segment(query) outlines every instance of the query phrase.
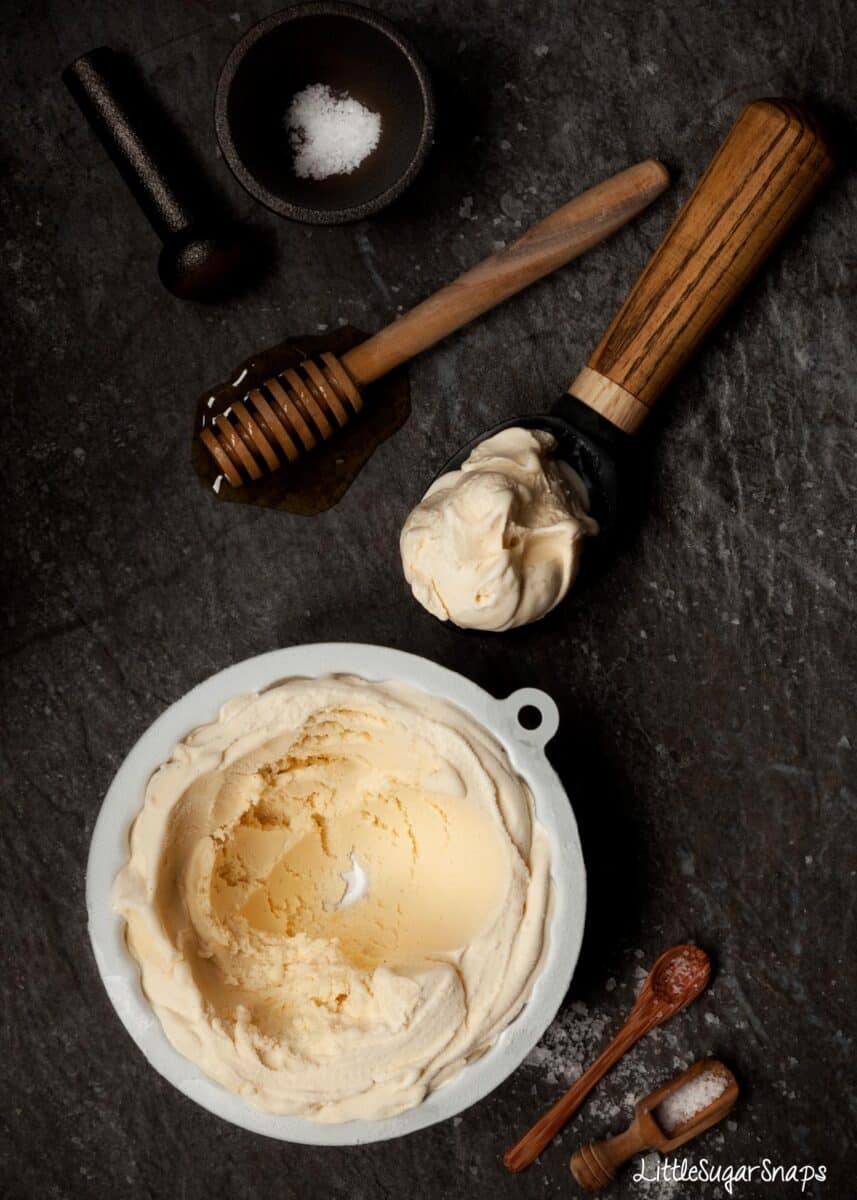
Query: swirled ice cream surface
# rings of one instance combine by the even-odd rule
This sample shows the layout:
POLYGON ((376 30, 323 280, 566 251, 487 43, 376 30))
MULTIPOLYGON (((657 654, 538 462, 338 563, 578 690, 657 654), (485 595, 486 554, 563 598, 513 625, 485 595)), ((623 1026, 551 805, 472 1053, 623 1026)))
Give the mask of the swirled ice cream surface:
POLYGON ((192 731, 151 779, 130 837, 130 858, 114 883, 114 906, 125 916, 128 948, 140 966, 143 988, 173 1045, 217 1082, 266 1111, 331 1122, 391 1116, 414 1106, 487 1049, 526 1003, 544 952, 550 897, 548 839, 534 817, 532 796, 494 737, 457 706, 405 685, 332 676, 287 681, 263 693, 240 696, 226 705, 215 722, 192 731))

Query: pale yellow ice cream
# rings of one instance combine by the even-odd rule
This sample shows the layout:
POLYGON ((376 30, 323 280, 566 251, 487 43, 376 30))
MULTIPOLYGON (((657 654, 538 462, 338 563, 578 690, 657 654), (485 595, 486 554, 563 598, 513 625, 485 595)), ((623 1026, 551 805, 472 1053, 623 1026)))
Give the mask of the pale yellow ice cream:
POLYGON ((499 744, 461 709, 408 687, 341 677, 290 680, 262 694, 239 697, 225 706, 217 722, 195 730, 153 776, 132 831, 129 862, 115 881, 114 904, 127 920, 127 944, 141 967, 143 987, 173 1045, 213 1078, 265 1110, 327 1121, 386 1117, 411 1107, 490 1046, 526 1002, 544 949, 549 906, 549 852, 545 831, 534 821, 531 795, 499 744))
POLYGON ((463 627, 489 631, 503 631, 540 619, 564 598, 576 576, 585 537, 598 531, 596 522, 587 515, 585 490, 578 476, 568 467, 551 456, 556 441, 548 432, 512 427, 482 441, 458 470, 440 476, 408 517, 401 534, 400 547, 404 574, 417 600, 433 615, 463 627))

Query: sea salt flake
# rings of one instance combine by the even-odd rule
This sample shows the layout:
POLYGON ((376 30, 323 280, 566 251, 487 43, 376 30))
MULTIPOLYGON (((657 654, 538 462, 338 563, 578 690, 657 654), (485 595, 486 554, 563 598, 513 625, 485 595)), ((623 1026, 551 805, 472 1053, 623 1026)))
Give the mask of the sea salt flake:
POLYGON ((721 1071, 709 1070, 703 1072, 689 1081, 658 1105, 653 1114, 656 1120, 666 1134, 670 1135, 683 1125, 705 1110, 726 1090, 729 1080, 721 1071))

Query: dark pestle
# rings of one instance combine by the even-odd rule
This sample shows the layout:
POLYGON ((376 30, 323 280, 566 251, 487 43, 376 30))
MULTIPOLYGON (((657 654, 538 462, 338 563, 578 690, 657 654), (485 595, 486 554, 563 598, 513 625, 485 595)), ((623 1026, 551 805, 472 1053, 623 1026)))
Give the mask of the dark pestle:
POLYGON ((131 60, 107 47, 99 47, 76 59, 63 73, 62 79, 99 138, 163 244, 157 267, 162 284, 173 294, 183 299, 216 300, 235 290, 243 274, 245 255, 235 228, 216 214, 216 205, 166 119, 144 90, 131 60))

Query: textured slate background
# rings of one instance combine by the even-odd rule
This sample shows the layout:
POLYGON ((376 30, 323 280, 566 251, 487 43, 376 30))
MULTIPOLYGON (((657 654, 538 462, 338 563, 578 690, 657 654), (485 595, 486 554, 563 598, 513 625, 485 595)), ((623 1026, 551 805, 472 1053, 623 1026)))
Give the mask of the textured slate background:
MULTIPOLYGON (((854 177, 844 170, 680 382, 652 437, 649 499, 620 557, 545 622, 513 636, 461 638, 414 605, 398 572, 397 530, 422 487, 453 447, 502 416, 540 409, 575 373, 745 99, 772 93, 813 100, 854 138, 855 10, 848 0, 626 3, 389 0, 382 8, 415 39, 434 73, 442 114, 436 150, 417 187, 391 211, 363 225, 318 231, 279 221, 247 200, 217 156, 210 113, 217 72, 233 41, 277 4, 228 0, 4 4, 4 482, 6 486, 2 866, 2 1192, 12 1197, 208 1197, 557 1196, 575 1193, 566 1162, 577 1141, 621 1127, 633 1097, 704 1052, 722 1054, 740 1075, 745 1095, 731 1122, 692 1149, 718 1162, 826 1163, 832 1183, 805 1193, 841 1198, 853 1193, 855 792, 854 177), (532 683, 555 695, 564 718, 555 760, 574 799, 591 874, 590 916, 582 961, 562 1015, 528 1065, 463 1119, 388 1145, 339 1151, 284 1146, 221 1124, 158 1078, 133 1047, 103 995, 87 940, 83 882, 88 841, 103 793, 124 754, 163 708, 216 669, 269 648, 318 639, 368 640, 405 648, 461 669, 498 694, 532 683), (377 327, 585 185, 646 155, 660 155, 677 173, 674 187, 649 214, 606 246, 422 358, 411 370, 414 412, 333 512, 308 520, 218 503, 198 485, 187 460, 193 398, 253 350, 320 324, 377 327), (241 302, 200 309, 169 298, 155 280, 155 241, 58 79, 64 64, 104 41, 132 51, 240 214, 270 240, 271 273, 241 302), (628 1008, 639 972, 668 943, 694 937, 717 958, 717 980, 705 999, 643 1044, 527 1175, 512 1179, 497 1164, 500 1151, 563 1088, 628 1008)), ((717 1197, 718 1188, 650 1186, 647 1195, 717 1197)), ((799 1195, 799 1187, 742 1187, 740 1197, 799 1195)), ((627 1173, 613 1195, 640 1195, 627 1173)))

